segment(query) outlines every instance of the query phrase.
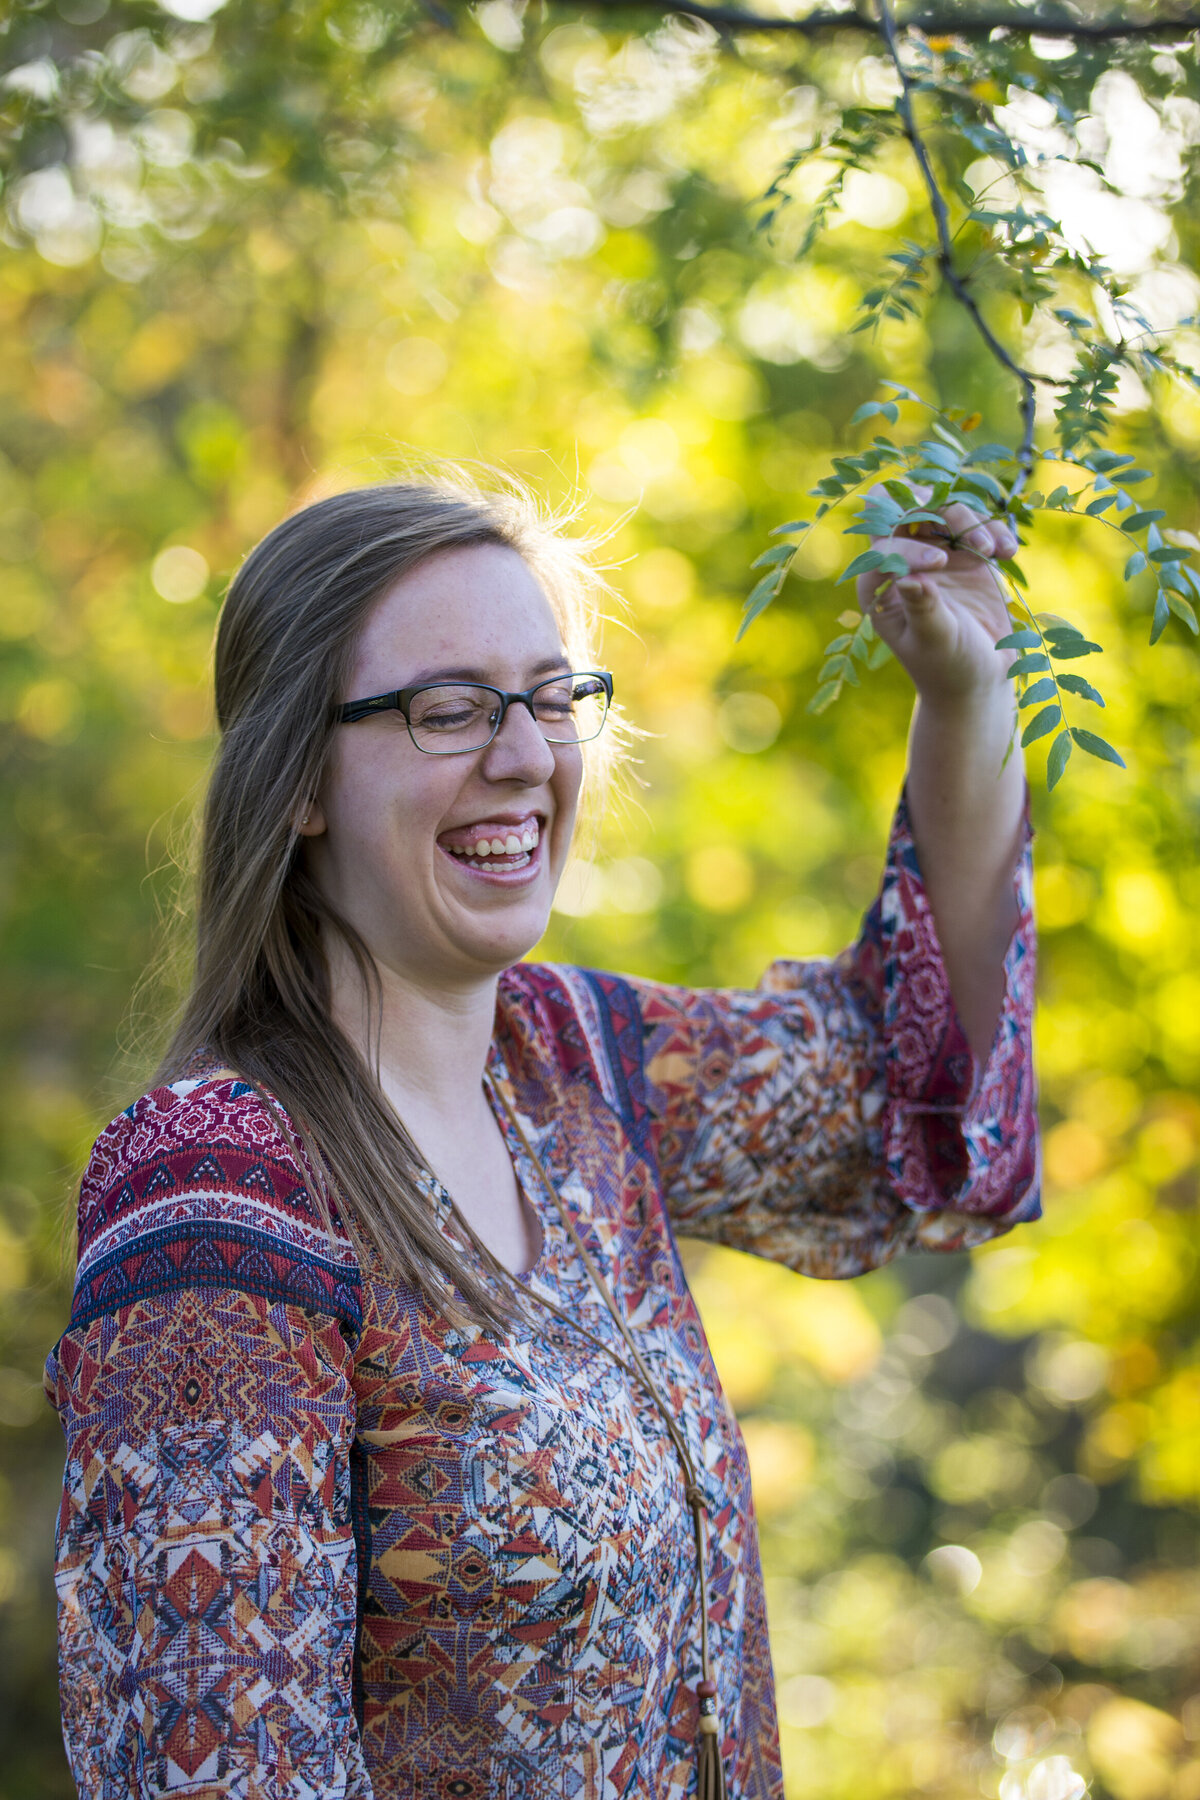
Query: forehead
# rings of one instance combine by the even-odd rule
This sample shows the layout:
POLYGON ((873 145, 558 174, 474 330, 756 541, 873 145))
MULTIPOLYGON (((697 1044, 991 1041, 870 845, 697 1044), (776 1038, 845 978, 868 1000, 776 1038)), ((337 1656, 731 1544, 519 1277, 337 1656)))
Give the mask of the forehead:
POLYGON ((439 552, 396 581, 378 600, 365 622, 356 650, 354 682, 374 681, 378 689, 415 683, 446 671, 477 671, 481 677, 514 682, 523 679, 528 666, 563 653, 559 627, 546 593, 520 554, 504 546, 485 543, 439 552))

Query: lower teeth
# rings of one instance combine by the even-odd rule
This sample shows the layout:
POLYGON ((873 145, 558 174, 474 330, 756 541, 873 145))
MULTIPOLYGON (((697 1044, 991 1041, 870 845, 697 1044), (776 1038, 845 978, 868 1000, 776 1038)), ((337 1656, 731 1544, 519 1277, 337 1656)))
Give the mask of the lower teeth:
POLYGON ((478 870, 497 869, 515 869, 526 865, 531 860, 528 851, 501 857, 493 856, 486 859, 470 858, 462 859, 468 867, 478 870))

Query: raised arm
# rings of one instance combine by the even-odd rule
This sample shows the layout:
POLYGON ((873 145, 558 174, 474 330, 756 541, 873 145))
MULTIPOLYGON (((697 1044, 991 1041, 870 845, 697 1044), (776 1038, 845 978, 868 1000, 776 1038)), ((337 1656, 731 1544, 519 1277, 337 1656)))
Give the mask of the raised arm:
POLYGON ((756 990, 692 990, 579 971, 570 977, 572 992, 583 982, 594 999, 576 1002, 577 1022, 556 1021, 561 1044, 590 1043, 599 1079, 656 1165, 668 1209, 678 1232, 730 1244, 823 1278, 854 1275, 908 1249, 954 1250, 1038 1216, 1037 1128, 1031 1035, 1035 953, 1027 839, 1007 882, 1013 927, 1000 964, 1002 992, 986 1059, 974 1058, 954 1004, 906 804, 902 799, 894 821, 880 893, 857 943, 834 960, 777 961, 756 990))
POLYGON ((907 795, 915 845, 936 924, 952 993, 969 1042, 980 1065, 985 1061, 995 1032, 1004 988, 1003 960, 1016 922, 1012 878, 1024 836, 1025 782, 1019 749, 1004 763, 1014 726, 1014 696, 1004 671, 1012 656, 994 648, 1011 627, 991 560, 1015 553, 1016 535, 1001 521, 984 523, 964 505, 947 508, 943 528, 927 524, 924 537, 876 540, 874 546, 904 555, 913 574, 895 580, 871 575, 860 578, 858 595, 880 634, 911 676, 919 694, 911 736, 907 795))
POLYGON ((48 1363, 48 1382, 68 1442, 57 1550, 64 1737, 80 1800, 227 1793, 264 1800, 371 1800, 352 1705, 357 1573, 350 1503, 350 1450, 354 1427, 350 1344, 356 1312, 356 1270, 314 1215, 297 1166, 249 1090, 225 1080, 187 1094, 158 1089, 102 1133, 82 1190, 79 1270, 72 1321, 48 1363))

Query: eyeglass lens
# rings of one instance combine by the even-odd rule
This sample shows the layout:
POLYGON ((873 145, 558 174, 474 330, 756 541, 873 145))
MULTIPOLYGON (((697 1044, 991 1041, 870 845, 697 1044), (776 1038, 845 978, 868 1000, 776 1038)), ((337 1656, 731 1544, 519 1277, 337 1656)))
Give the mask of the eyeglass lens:
MULTIPOLYGON (((410 700, 408 712, 409 728, 418 747, 433 752, 463 751, 484 747, 495 734, 500 708, 493 690, 469 684, 448 684, 423 689, 410 700)), ((603 683, 590 676, 564 677, 542 683, 533 691, 532 712, 546 740, 552 743, 583 743, 598 735, 605 722, 609 699, 603 683)))

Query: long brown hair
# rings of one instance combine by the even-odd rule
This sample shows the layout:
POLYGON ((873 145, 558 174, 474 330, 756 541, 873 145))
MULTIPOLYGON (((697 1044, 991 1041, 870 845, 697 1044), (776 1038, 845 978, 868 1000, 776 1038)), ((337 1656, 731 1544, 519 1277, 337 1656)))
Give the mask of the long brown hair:
POLYGON ((545 589, 574 667, 589 667, 596 595, 606 587, 581 539, 569 537, 516 481, 486 492, 457 477, 359 488, 320 500, 285 519, 248 555, 229 588, 216 638, 215 687, 220 740, 204 810, 197 881, 195 973, 155 1081, 173 1080, 201 1054, 232 1068, 283 1111, 317 1176, 312 1189, 327 1219, 333 1201, 362 1252, 365 1236, 393 1277, 415 1286, 450 1316, 504 1332, 518 1315, 514 1284, 463 1220, 481 1261, 473 1268, 439 1227, 422 1186, 426 1165, 362 1055, 334 1023, 323 939, 338 932, 351 951, 369 992, 378 995, 378 974, 360 937, 327 903, 306 871, 296 824, 319 785, 358 635, 373 605, 393 582, 441 551, 491 543, 517 550, 545 589))

